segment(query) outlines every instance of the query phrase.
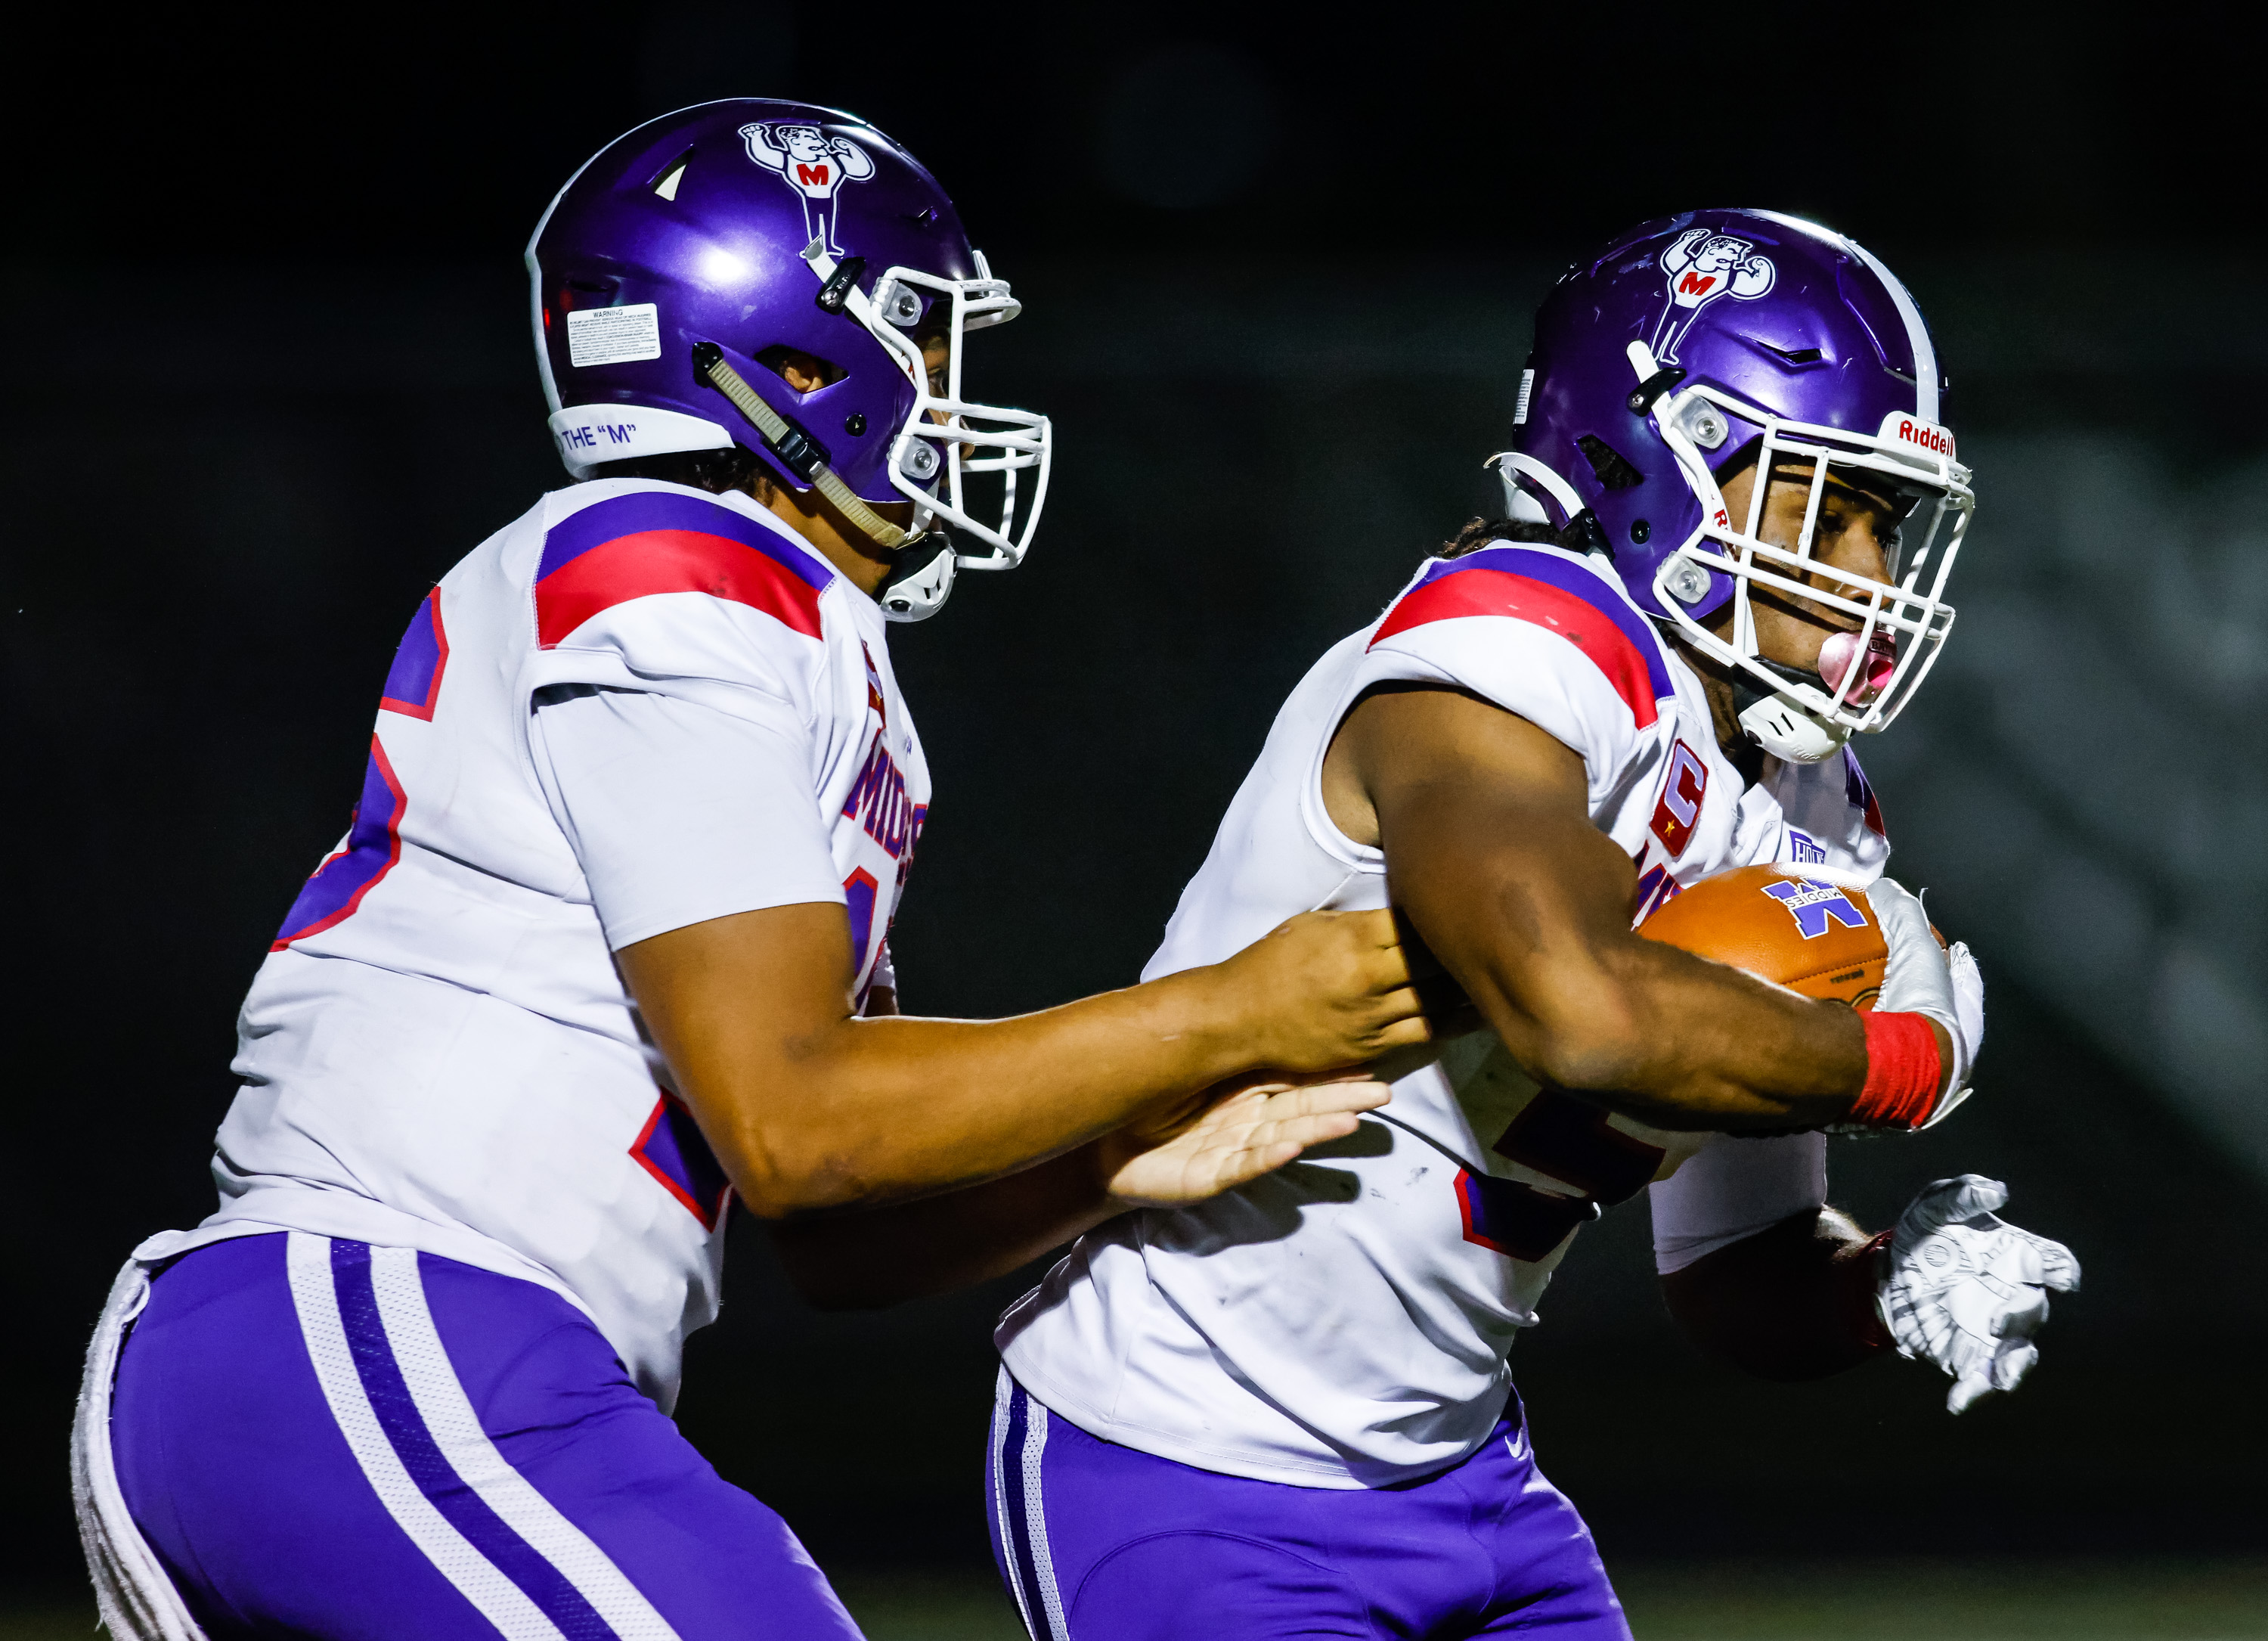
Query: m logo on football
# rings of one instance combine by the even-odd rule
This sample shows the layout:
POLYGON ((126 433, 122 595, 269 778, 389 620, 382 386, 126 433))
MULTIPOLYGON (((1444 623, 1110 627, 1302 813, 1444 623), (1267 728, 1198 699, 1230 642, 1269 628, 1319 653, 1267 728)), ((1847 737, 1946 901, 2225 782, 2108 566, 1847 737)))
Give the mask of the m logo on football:
POLYGON ((1680 236, 1661 255, 1660 265, 1668 277, 1668 298, 1651 344, 1655 358, 1662 362, 1675 362, 1677 347, 1704 307, 1727 294, 1745 301, 1763 297, 1771 290, 1777 275, 1772 261, 1755 252, 1750 240, 1695 227, 1680 236))
POLYGON ((873 159, 847 138, 828 136, 819 126, 788 122, 755 122, 739 128, 750 160, 778 174, 802 196, 806 240, 820 242, 829 255, 839 258, 845 254, 835 240, 836 194, 843 183, 866 181, 876 174, 873 159))
POLYGON ((1867 928, 1867 916, 1854 905, 1841 887, 1806 881, 1779 881, 1763 885, 1761 892, 1782 903, 1794 919, 1804 940, 1809 941, 1827 935, 1830 921, 1850 930, 1867 928))

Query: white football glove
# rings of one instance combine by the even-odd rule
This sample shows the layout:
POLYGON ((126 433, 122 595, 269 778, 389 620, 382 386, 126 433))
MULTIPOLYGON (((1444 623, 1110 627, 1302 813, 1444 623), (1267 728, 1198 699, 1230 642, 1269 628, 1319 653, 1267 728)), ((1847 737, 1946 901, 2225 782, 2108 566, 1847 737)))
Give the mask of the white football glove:
POLYGON ((2076 1292, 2080 1285, 2080 1266, 2067 1247, 1999 1220, 1994 1210, 2006 1204, 2008 1191, 2001 1182, 1968 1174, 1934 1182, 1918 1195, 1898 1220, 1888 1253, 1889 1270, 1877 1289, 1877 1304, 1902 1356, 1934 1362, 1955 1380, 1946 1404, 1956 1415, 1986 1394, 2014 1390, 2037 1358, 2032 1337, 2049 1317, 2048 1290, 2076 1292))
POLYGON ((1945 953, 1953 988, 1955 1013, 1961 1030, 1955 1035, 1958 1053, 1966 1053, 1960 1076, 1916 1131, 1933 1127, 1970 1097, 1973 1090, 1967 1079, 1981 1050, 1984 1028, 1984 987, 1978 965, 1966 943, 1956 941, 1945 953))
MULTIPOLYGON (((1970 1095, 1970 1079, 1984 1036, 1984 986, 1978 965, 1965 942, 1956 942, 1948 950, 1939 944, 1920 899, 1891 879, 1879 878, 1866 888, 1889 947, 1884 981, 1874 1005, 1876 1010, 1918 1012, 1930 1017, 1945 1029, 1952 1046, 1954 1063, 1947 1091, 1919 1127, 1933 1127, 1970 1095)), ((1881 1130, 1835 1127, 1830 1133, 1873 1134, 1881 1130)))

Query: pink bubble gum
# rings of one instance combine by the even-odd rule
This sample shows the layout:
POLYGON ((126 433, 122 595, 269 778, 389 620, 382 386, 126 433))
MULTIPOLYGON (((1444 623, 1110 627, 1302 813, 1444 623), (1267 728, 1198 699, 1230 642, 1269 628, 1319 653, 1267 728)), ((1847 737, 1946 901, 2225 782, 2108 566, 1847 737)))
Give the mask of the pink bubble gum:
POLYGON ((1844 699, 1848 705, 1864 705, 1871 702, 1886 686, 1896 666, 1896 642, 1889 632, 1877 628, 1861 652, 1859 634, 1841 632, 1830 635, 1822 646, 1816 667, 1830 692, 1841 688, 1845 675, 1856 665, 1864 669, 1844 699))

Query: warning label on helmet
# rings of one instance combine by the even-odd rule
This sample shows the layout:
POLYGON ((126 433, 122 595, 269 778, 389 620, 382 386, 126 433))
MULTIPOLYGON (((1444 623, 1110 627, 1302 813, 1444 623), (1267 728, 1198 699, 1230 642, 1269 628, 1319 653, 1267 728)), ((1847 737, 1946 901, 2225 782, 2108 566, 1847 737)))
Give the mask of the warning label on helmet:
POLYGON ((571 311, 565 315, 571 366, 578 367, 659 358, 660 349, 657 305, 650 303, 571 311))

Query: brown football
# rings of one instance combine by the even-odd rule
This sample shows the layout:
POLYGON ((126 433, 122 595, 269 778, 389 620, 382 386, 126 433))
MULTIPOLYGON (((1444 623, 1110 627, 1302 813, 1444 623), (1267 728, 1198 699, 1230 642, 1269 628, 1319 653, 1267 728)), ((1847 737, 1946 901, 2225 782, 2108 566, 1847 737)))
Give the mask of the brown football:
POLYGON ((1811 997, 1839 1002, 1861 1010, 1871 1009, 1881 986, 1887 955, 1886 940, 1864 891, 1805 877, 1798 866, 1770 865, 1735 869, 1703 880, 1660 906, 1638 927, 1640 935, 1746 971, 1811 997))

